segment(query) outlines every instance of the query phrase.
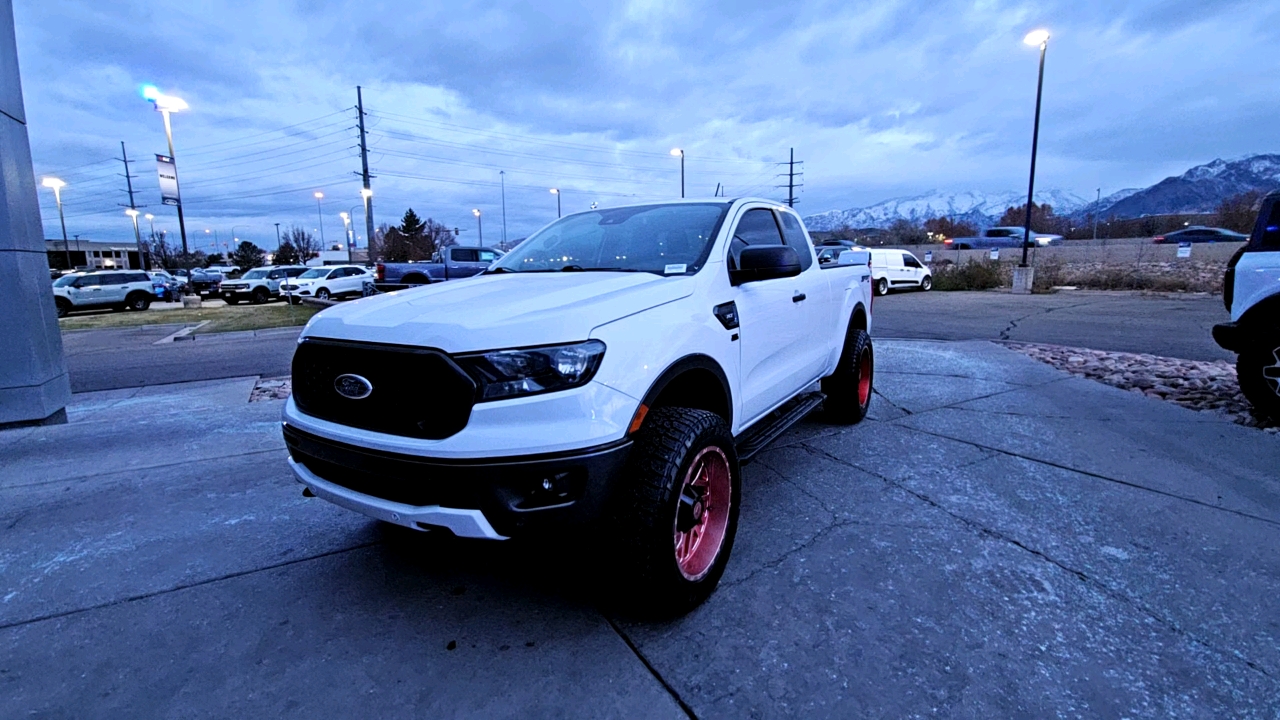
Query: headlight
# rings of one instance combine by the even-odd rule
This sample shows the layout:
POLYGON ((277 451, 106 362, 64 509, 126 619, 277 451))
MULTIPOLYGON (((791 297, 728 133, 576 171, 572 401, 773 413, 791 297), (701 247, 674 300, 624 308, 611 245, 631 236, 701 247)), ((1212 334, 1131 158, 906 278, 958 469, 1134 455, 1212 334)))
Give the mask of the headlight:
POLYGON ((473 355, 459 356, 455 358, 480 384, 480 402, 570 389, 584 385, 591 380, 599 366, 606 346, 596 339, 568 345, 495 351, 473 355))

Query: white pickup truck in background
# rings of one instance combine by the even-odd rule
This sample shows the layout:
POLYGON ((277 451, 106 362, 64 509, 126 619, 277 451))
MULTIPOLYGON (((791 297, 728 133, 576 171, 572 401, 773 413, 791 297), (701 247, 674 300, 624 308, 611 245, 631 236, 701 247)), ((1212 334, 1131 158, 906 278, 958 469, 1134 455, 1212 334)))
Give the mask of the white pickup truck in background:
POLYGON ((831 422, 853 424, 864 418, 872 395, 874 361, 870 337, 872 284, 866 251, 845 251, 836 263, 821 267, 800 217, 787 207, 766 200, 716 198, 594 210, 565 217, 543 228, 476 278, 386 294, 327 309, 307 323, 293 359, 293 391, 282 416, 291 465, 307 493, 378 519, 418 530, 445 529, 461 537, 500 539, 542 531, 566 532, 565 559, 575 563, 604 547, 610 559, 583 572, 618 576, 627 597, 649 612, 684 612, 712 593, 730 556, 741 502, 741 464, 821 404, 831 422))

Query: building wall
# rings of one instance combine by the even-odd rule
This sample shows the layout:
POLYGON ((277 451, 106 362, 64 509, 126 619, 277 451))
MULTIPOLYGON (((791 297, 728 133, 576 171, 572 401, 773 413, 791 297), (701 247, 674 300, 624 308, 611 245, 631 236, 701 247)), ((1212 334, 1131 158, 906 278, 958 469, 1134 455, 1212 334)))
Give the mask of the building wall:
POLYGON ((11 0, 0 0, 0 308, 0 337, 5 339, 0 345, 0 427, 16 424, 65 421, 65 408, 70 399, 70 387, 64 361, 61 335, 57 322, 35 184, 20 83, 12 4, 11 0))

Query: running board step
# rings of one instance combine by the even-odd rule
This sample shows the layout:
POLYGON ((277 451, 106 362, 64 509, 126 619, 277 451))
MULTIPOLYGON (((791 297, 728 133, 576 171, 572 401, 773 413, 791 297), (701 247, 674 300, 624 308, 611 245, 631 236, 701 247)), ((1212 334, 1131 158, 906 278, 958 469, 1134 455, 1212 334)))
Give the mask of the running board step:
POLYGON ((805 417, 824 401, 825 395, 820 392, 810 392, 795 398, 756 423, 749 428, 736 439, 735 443, 740 463, 746 464, 757 454, 766 448, 771 442, 805 417))

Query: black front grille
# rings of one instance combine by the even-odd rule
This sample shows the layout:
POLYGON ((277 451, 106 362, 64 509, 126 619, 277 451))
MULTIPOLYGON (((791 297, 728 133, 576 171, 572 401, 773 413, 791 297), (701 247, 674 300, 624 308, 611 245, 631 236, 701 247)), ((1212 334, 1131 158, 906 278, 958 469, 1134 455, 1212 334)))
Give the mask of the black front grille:
POLYGON ((441 351, 424 348, 306 338, 296 349, 292 364, 293 397, 300 410, 308 415, 352 427, 404 436, 431 439, 443 439, 461 431, 467 424, 476 394, 476 383, 441 351), (354 375, 365 379, 372 388, 367 397, 355 400, 338 393, 336 381, 342 375, 354 375))

